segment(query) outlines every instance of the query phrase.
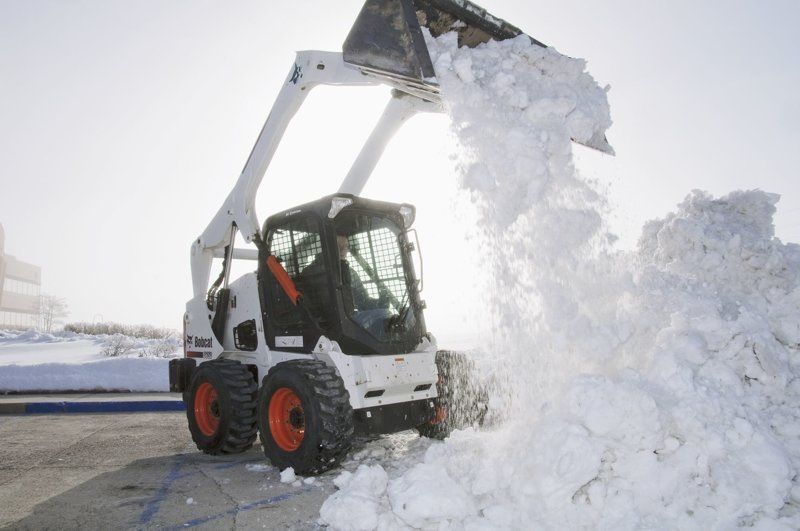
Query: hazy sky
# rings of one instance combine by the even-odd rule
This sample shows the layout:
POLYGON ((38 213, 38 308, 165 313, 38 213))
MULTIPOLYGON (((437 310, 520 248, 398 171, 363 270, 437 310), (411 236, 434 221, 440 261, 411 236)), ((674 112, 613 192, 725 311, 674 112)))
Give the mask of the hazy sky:
MULTIPOLYGON (((192 1, 66 1, 0 0, 0 220, 6 228, 6 252, 43 267, 43 289, 68 299, 73 319, 147 322, 177 328, 191 290, 188 251, 233 186, 298 49, 339 50, 362 1, 230 2, 192 1)), ((619 154, 614 158, 579 149, 579 168, 608 186, 615 207, 612 226, 629 248, 644 220, 665 214, 694 187, 720 194, 740 188, 759 188, 783 194, 776 220, 778 237, 800 242, 800 154, 800 63, 796 31, 800 24, 800 1, 642 1, 484 0, 484 7, 566 54, 588 59, 590 71, 601 84, 609 84, 614 125, 607 136, 619 154)), ((451 274, 480 255, 464 245, 464 220, 451 210, 455 178, 449 157, 453 145, 444 116, 419 116, 409 123, 389 148, 364 196, 416 203, 425 264, 429 327, 441 336, 456 335, 466 318, 463 279, 451 274)), ((300 111, 263 182, 257 203, 261 221, 272 212, 334 192, 389 94, 386 88, 341 89, 317 88, 300 111)))

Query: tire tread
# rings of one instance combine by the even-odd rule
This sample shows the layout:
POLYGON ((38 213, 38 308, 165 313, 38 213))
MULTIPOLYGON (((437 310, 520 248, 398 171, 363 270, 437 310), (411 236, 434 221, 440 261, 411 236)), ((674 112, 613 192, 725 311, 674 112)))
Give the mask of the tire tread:
POLYGON ((210 455, 231 454, 240 453, 251 448, 257 436, 257 402, 256 398, 258 387, 249 370, 236 360, 218 359, 203 363, 214 370, 221 376, 230 395, 230 402, 232 407, 231 418, 228 425, 228 431, 222 444, 214 448, 209 448, 196 441, 195 442, 198 449, 210 455))

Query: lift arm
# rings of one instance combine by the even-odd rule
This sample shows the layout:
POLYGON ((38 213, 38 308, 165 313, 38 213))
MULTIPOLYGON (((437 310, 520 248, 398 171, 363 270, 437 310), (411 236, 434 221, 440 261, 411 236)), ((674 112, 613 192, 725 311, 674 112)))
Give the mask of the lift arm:
POLYGON ((385 107, 384 111, 358 155, 341 185, 338 192, 359 195, 382 155, 388 143, 401 126, 410 118, 420 112, 442 112, 441 104, 423 99, 398 90, 393 90, 392 97, 385 107))

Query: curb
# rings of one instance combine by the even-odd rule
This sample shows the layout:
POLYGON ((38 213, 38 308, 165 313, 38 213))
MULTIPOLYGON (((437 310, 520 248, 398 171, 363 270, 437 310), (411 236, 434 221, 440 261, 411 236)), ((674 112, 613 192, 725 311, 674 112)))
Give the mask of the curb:
POLYGON ((125 401, 91 402, 74 401, 18 403, 0 403, 0 415, 42 414, 75 413, 119 413, 142 412, 169 412, 185 410, 185 403, 180 400, 143 400, 141 401, 125 401))

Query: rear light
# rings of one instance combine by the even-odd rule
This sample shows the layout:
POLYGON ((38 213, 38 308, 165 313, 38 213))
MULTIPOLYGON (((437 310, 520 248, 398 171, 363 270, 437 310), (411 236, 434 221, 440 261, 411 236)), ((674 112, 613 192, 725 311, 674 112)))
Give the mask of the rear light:
POLYGON ((408 204, 404 204, 400 206, 399 212, 403 219, 406 230, 410 228, 414 222, 416 213, 414 207, 408 204))
POLYGON ((346 197, 333 197, 331 203, 331 208, 328 214, 329 219, 334 219, 339 213, 343 209, 353 204, 353 199, 346 197))

